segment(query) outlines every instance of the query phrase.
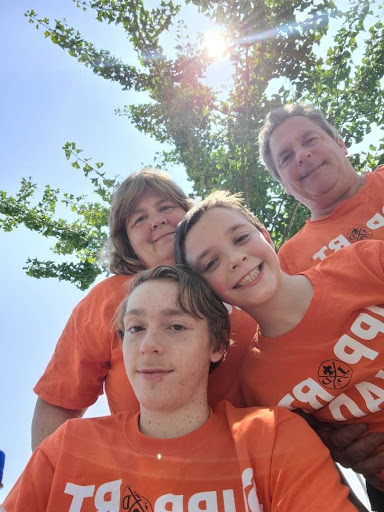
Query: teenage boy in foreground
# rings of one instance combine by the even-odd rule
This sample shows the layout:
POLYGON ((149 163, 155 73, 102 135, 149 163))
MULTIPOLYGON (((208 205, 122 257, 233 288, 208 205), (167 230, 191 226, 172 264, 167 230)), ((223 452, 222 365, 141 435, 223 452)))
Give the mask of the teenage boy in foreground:
POLYGON ((124 413, 96 419, 69 420, 37 448, 24 472, 4 503, 6 512, 23 511, 82 511, 199 512, 258 512, 277 511, 296 512, 311 511, 344 512, 356 510, 347 499, 347 489, 342 487, 327 450, 303 419, 281 408, 236 409, 227 402, 221 402, 213 412, 207 404, 207 387, 208 373, 223 357, 229 345, 230 329, 227 310, 202 278, 187 269, 163 266, 140 273, 132 281, 130 294, 123 303, 117 318, 123 349, 126 371, 140 404, 140 414, 124 413))
MULTIPOLYGON (((246 404, 278 405, 311 413, 320 421, 332 423, 342 422, 351 423, 364 421, 372 432, 384 432, 384 306, 384 241, 359 242, 331 256, 319 265, 300 275, 292 276, 281 271, 278 259, 268 233, 255 217, 241 203, 239 199, 224 192, 219 192, 211 195, 190 210, 178 227, 175 242, 177 263, 186 262, 204 276, 222 301, 242 308, 259 323, 260 331, 257 341, 246 358, 242 372, 242 383, 246 404)), ((379 481, 373 486, 366 484, 375 510, 384 511, 384 499, 383 486, 379 481)))

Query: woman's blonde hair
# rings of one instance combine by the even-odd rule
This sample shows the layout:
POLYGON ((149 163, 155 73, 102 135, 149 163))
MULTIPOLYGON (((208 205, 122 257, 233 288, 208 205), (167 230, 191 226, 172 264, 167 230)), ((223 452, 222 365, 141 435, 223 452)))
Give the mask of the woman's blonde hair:
POLYGON ((146 168, 138 172, 132 174, 121 183, 114 193, 112 200, 109 222, 109 230, 110 234, 107 243, 106 258, 109 263, 110 271, 115 274, 130 275, 145 269, 144 263, 139 261, 132 248, 126 233, 126 224, 132 214, 136 209, 137 205, 144 193, 151 191, 174 201, 187 212, 192 207, 193 201, 185 195, 183 191, 173 182, 167 174, 156 169, 146 168))

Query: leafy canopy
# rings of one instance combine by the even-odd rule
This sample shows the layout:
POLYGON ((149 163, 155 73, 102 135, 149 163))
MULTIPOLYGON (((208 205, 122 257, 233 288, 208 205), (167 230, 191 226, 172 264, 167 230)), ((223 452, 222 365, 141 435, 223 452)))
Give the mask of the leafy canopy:
MULTIPOLYGON (((125 90, 145 91, 149 99, 146 103, 126 105, 116 113, 128 118, 138 130, 173 148, 161 154, 162 167, 175 163, 183 165, 193 185, 194 195, 203 197, 214 189, 222 188, 242 193, 246 203, 268 228, 278 246, 300 228, 308 214, 304 206, 285 194, 280 185, 272 180, 259 163, 257 137, 263 119, 269 110, 290 101, 308 101, 320 107, 337 127, 348 145, 366 140, 373 126, 383 127, 384 121, 384 27, 380 19, 381 4, 367 0, 339 2, 331 0, 307 1, 266 0, 222 2, 211 0, 189 0, 201 13, 222 26, 231 44, 228 51, 232 74, 230 88, 209 86, 205 77, 211 61, 199 38, 192 42, 183 35, 185 27, 178 19, 179 5, 163 0, 153 9, 146 8, 143 1, 109 0, 73 0, 79 8, 94 15, 98 21, 122 27, 137 56, 137 65, 126 64, 106 50, 97 48, 64 20, 42 18, 32 9, 25 14, 29 21, 49 39, 100 77, 117 83, 125 90), (176 32, 174 47, 165 49, 160 41, 169 30, 176 32)), ((31 179, 23 179, 18 193, 14 197, 0 190, 0 229, 10 231, 21 225, 55 240, 52 253, 69 258, 63 262, 27 260, 27 273, 35 277, 55 277, 72 282, 85 290, 105 268, 98 257, 107 236, 108 210, 112 192, 118 182, 102 170, 103 164, 83 157, 74 142, 64 145, 65 155, 75 169, 83 170, 100 199, 97 203, 46 186, 42 199, 35 198, 36 186, 31 179), (59 218, 56 212, 59 202, 72 211, 73 221, 59 218)), ((356 171, 369 171, 383 161, 384 138, 370 145, 367 151, 351 155, 356 171)))

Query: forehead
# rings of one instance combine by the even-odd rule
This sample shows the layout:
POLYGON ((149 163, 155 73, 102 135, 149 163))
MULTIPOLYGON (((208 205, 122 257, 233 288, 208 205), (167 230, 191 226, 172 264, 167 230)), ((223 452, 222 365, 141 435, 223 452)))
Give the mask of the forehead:
POLYGON ((309 132, 319 132, 326 133, 320 126, 305 116, 293 116, 286 120, 275 129, 271 136, 269 145, 272 154, 278 152, 284 145, 297 138, 299 138, 309 132))
POLYGON ((214 207, 202 215, 202 216, 192 228, 187 235, 185 245, 187 261, 196 265, 198 259, 201 258, 202 254, 213 250, 229 236, 243 226, 251 227, 257 230, 255 226, 240 212, 231 208, 219 207, 214 207))
POLYGON ((243 224, 252 225, 248 219, 239 211, 232 208, 222 207, 218 206, 212 208, 203 214, 197 222, 191 229, 187 236, 187 239, 193 232, 210 230, 212 229, 216 231, 222 231, 234 225, 243 224))
POLYGON ((161 194, 151 189, 145 189, 145 190, 138 199, 137 199, 133 209, 133 213, 138 210, 143 209, 147 206, 151 205, 158 202, 169 200, 169 198, 163 194, 161 194))
POLYGON ((125 311, 128 311, 134 309, 140 309, 144 311, 152 311, 154 308, 159 309, 163 306, 167 308, 171 307, 176 308, 178 292, 178 285, 175 281, 167 279, 158 279, 145 282, 136 287, 130 294, 127 299, 125 311))

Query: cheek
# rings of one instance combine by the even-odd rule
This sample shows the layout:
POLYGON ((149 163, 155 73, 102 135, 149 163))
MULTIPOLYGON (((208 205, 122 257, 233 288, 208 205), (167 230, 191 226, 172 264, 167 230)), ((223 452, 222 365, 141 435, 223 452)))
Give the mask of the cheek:
POLYGON ((140 253, 145 242, 145 229, 141 229, 130 233, 130 236, 128 236, 129 241, 132 248, 135 253, 140 253))
POLYGON ((123 342, 122 350, 123 354, 124 365, 127 373, 128 375, 132 374, 133 369, 132 371, 134 360, 134 356, 135 358, 134 352, 132 349, 132 345, 127 343, 128 342, 123 342))
POLYGON ((176 211, 173 211, 169 219, 169 223, 174 226, 176 226, 181 222, 184 217, 186 212, 180 208, 176 211))
POLYGON ((209 277, 205 276, 208 282, 211 287, 220 298, 224 295, 225 295, 226 289, 226 281, 225 277, 218 272, 216 273, 218 274, 209 276, 209 277))

